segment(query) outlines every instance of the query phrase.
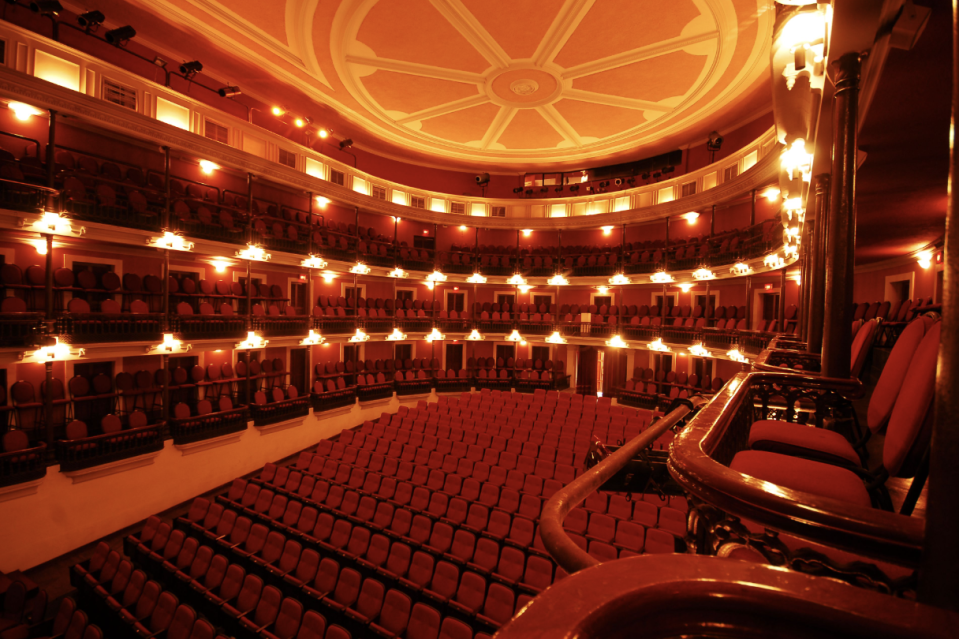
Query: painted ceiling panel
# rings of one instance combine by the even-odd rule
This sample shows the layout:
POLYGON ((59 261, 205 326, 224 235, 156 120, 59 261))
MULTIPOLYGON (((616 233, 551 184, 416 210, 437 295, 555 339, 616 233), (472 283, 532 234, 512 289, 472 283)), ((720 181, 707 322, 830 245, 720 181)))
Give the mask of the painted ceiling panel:
POLYGON ((473 85, 388 71, 378 70, 372 75, 363 78, 363 84, 380 106, 389 111, 396 111, 409 114, 478 94, 477 87, 473 85))

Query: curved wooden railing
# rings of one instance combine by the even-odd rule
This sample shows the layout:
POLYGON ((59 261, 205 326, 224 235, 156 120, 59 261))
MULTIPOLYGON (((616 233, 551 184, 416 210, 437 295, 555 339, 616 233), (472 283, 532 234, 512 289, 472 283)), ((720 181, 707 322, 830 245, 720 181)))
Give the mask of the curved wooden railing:
POLYGON ((546 549, 557 563, 570 574, 601 563, 576 545, 563 528, 563 522, 569 512, 623 468, 643 450, 648 447, 667 431, 677 425, 706 402, 703 397, 695 396, 689 399, 677 400, 674 408, 668 413, 604 460, 578 477, 551 497, 544 506, 540 518, 540 534, 546 549))
POLYGON ((795 557, 777 538, 786 534, 820 550, 838 549, 853 554, 840 560, 846 567, 833 563, 829 557, 815 556, 815 563, 836 576, 869 581, 871 587, 893 591, 904 587, 893 578, 876 572, 895 565, 907 572, 918 566, 923 540, 923 520, 783 487, 745 475, 728 467, 736 453, 748 447, 749 430, 754 420, 778 418, 794 422, 796 406, 815 411, 810 418, 820 426, 825 416, 852 415, 850 400, 862 394, 857 380, 839 380, 789 373, 739 373, 696 415, 674 441, 668 463, 671 474, 690 495, 690 544, 700 552, 718 552, 723 544, 734 541, 760 550, 773 563, 791 565, 795 557), (874 563, 869 570, 846 569, 851 561, 874 563), (756 526, 767 532, 756 534, 756 526))
POLYGON ((803 638, 838 636, 866 639, 946 638, 955 636, 959 615, 953 612, 853 587, 839 582, 750 562, 688 555, 646 555, 607 562, 561 580, 536 597, 496 634, 497 639, 599 639, 639 637, 646 639, 698 636, 730 638, 784 636, 803 638))

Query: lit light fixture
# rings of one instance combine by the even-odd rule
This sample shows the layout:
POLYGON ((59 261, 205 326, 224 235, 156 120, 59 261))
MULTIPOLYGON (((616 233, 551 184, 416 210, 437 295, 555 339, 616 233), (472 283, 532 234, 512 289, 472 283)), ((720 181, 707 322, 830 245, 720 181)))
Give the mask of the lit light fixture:
POLYGON ((203 68, 203 64, 198 60, 182 63, 179 68, 180 74, 184 76, 188 80, 192 80, 203 68))
POLYGON ((726 354, 729 359, 741 363, 748 363, 748 359, 737 349, 734 349, 727 352, 726 354))
POLYGON ((45 239, 41 238, 42 239, 32 240, 31 243, 35 248, 39 255, 47 255, 47 244, 45 239))
POLYGON ((785 260, 776 253, 767 255, 764 259, 764 265, 771 268, 779 268, 785 264, 785 260))
POLYGON ((670 352, 671 348, 662 342, 662 338, 658 338, 657 340, 648 344, 647 347, 650 350, 660 352, 670 352))
POLYGON ((407 335, 401 332, 398 328, 394 328, 391 334, 386 337, 386 341, 403 341, 407 339, 407 335))
POLYGON ((427 287, 429 290, 433 290, 436 284, 432 281, 427 280, 424 283, 427 287))
POLYGON ((263 248, 253 244, 249 244, 247 248, 236 252, 236 256, 242 259, 245 259, 253 261, 271 261, 271 254, 265 252, 263 248))
POLYGON ((482 335, 477 329, 473 329, 470 334, 466 338, 467 340, 474 341, 480 341, 485 340, 485 336, 482 335))
POLYGON ((29 5, 32 11, 41 15, 56 17, 63 9, 62 5, 56 0, 34 0, 29 5))
POLYGON ((806 151, 805 142, 804 138, 797 138, 786 148, 781 152, 781 167, 785 172, 789 180, 800 179, 807 182, 811 180, 811 170, 813 158, 813 154, 806 151))
POLYGON ((273 106, 275 107, 272 107, 271 111, 273 115, 279 117, 284 115, 286 111, 282 108, 277 106, 273 106))
POLYGON ((604 294, 608 292, 609 291, 609 287, 605 286, 598 286, 597 289, 600 294, 604 294))
POLYGON ((692 284, 688 283, 682 283, 678 285, 678 286, 683 293, 687 293, 691 290, 692 286, 692 284))
POLYGON ((356 264, 350 268, 350 273, 356 274, 363 275, 369 274, 371 271, 370 267, 360 262, 356 264))
POLYGON ((507 280, 507 284, 519 286, 524 285, 528 282, 520 275, 522 274, 517 273, 511 277, 507 280))
POLYGON ((54 342, 47 345, 39 347, 36 351, 21 354, 21 361, 25 363, 41 363, 59 361, 74 360, 83 358, 86 350, 82 348, 75 348, 68 344, 61 344, 58 337, 53 337, 54 342))
POLYGON ((323 139, 327 138, 329 136, 329 132, 328 130, 324 128, 320 128, 317 132, 318 136, 323 139))
POLYGON ((609 279, 610 284, 615 285, 626 285, 631 283, 631 279, 622 273, 618 273, 609 279))
POLYGON ((397 267, 388 273, 389 277, 402 279, 403 278, 407 278, 409 274, 401 268, 397 267))
POLYGON ((622 340, 621 336, 617 334, 612 337, 611 339, 606 341, 606 345, 611 347, 618 348, 627 348, 629 344, 622 340))
POLYGON ((700 343, 689 347, 688 349, 690 353, 694 356, 699 357, 712 357, 711 353, 700 343))
POLYGON ((794 52, 798 49, 807 46, 811 46, 824 39, 826 27, 826 17, 821 11, 806 11, 795 14, 783 27, 780 36, 782 45, 794 52))
POLYGON ((209 175, 213 174, 216 169, 221 168, 216 164, 207 160, 200 160, 199 165, 203 173, 209 175))
POLYGON ((330 203, 330 199, 323 196, 315 196, 315 200, 320 209, 325 209, 328 204, 330 203))
POLYGON ((478 272, 474 272, 466 281, 470 283, 477 284, 485 284, 487 281, 487 277, 483 276, 478 272))
POLYGON ((768 187, 762 194, 768 201, 772 202, 780 197, 781 193, 780 189, 776 187, 768 187))
POLYGON ((610 235, 612 231, 615 228, 612 226, 605 226, 601 227, 602 230, 604 235, 610 235))
POLYGON ((459 228, 460 231, 466 231, 467 229, 468 228, 464 225, 460 225, 459 228))
POLYGON ((545 338, 545 342, 553 344, 566 344, 568 340, 560 335, 559 331, 554 331, 549 337, 545 338))
POLYGON ((434 327, 430 333, 425 336, 426 341, 430 342, 437 341, 441 341, 445 340, 445 334, 440 333, 438 329, 434 327))
POLYGON ((160 344, 153 346, 146 346, 146 354, 166 354, 186 352, 192 350, 192 345, 188 344, 184 345, 180 340, 176 339, 172 333, 164 333, 163 340, 160 344))
POLYGON ((401 217, 391 216, 391 218, 395 223, 401 222, 401 217))
POLYGON ((924 269, 928 269, 931 265, 932 261, 932 252, 929 250, 925 250, 918 253, 917 257, 919 265, 924 269))
POLYGON ((689 212, 682 215, 682 216, 689 224, 693 224, 697 221, 701 214, 697 212, 689 212))
POLYGON ((565 286, 569 284, 569 282, 562 274, 557 274, 546 282, 547 284, 553 286, 565 286))
POLYGON ((215 268, 216 272, 220 273, 224 272, 229 265, 229 263, 225 261, 217 260, 213 260, 215 261, 211 261, 211 265, 215 268))
POLYGON ((704 268, 700 268, 692 273, 693 277, 698 280, 710 280, 715 278, 715 274, 711 270, 704 268))
POLYGON ((311 328, 307 337, 300 341, 300 345, 315 345, 322 344, 326 339, 318 333, 317 333, 311 328))
POLYGON ((535 287, 528 285, 521 285, 517 288, 523 293, 527 293, 532 289, 535 287))
POLYGON ((227 98, 233 98, 243 94, 240 88, 236 86, 229 85, 221 88, 217 90, 218 94, 222 97, 227 98))
POLYGON ((25 121, 29 120, 32 115, 39 115, 43 112, 29 105, 19 102, 8 102, 8 108, 13 111, 14 115, 18 120, 25 121))
POLYGON ((673 281, 673 277, 668 273, 664 271, 658 271, 650 276, 650 280, 655 283, 668 283, 673 281))
POLYGON ((528 237, 531 235, 532 231, 531 229, 522 229, 522 233, 524 237, 528 237))
POLYGON ((310 255, 310 257, 302 261, 301 264, 304 268, 317 269, 322 269, 326 267, 328 263, 320 257, 314 255, 310 255))
POLYGON ((357 328, 355 334, 349 338, 350 343, 355 343, 364 342, 369 340, 369 336, 361 329, 357 328))
POLYGON ((512 333, 506 338, 508 341, 517 342, 524 341, 524 338, 520 335, 516 329, 513 329, 512 333))
POLYGON ((438 270, 434 270, 434 272, 430 273, 427 277, 427 281, 438 282, 444 282, 447 280, 447 276, 438 270))
POLYGON ((336 277, 336 273, 329 271, 327 271, 322 274, 323 279, 327 283, 329 283, 333 281, 336 277))
POLYGON ((730 270, 731 273, 739 275, 744 275, 749 273, 752 269, 749 265, 744 262, 737 262, 730 270))
POLYGON ((168 231, 161 237, 150 238, 146 241, 147 245, 157 248, 184 251, 191 251, 194 247, 194 243, 187 241, 181 236, 168 231))
MULTIPOLYGON (((62 234, 64 235, 73 234, 71 220, 62 216, 61 214, 53 212, 44 212, 39 219, 33 222, 31 228, 38 232, 48 234, 62 234)), ((83 234, 83 228, 79 234, 83 234)))
POLYGON ((247 333, 247 338, 243 342, 237 343, 235 349, 256 349, 265 347, 270 341, 265 340, 259 335, 251 331, 247 333))

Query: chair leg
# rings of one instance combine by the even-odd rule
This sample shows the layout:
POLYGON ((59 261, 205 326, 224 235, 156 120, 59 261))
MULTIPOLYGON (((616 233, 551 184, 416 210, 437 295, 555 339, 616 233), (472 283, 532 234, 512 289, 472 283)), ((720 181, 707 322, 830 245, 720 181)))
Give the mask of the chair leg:
POLYGON ((929 468, 929 457, 927 452, 923 457, 916 472, 900 511, 900 514, 907 515, 911 515, 918 501, 928 476, 929 468))

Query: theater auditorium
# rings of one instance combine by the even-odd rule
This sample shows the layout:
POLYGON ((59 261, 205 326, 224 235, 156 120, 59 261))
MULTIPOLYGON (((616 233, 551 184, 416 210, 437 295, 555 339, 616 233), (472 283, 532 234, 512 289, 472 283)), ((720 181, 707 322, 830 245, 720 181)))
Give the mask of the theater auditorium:
POLYGON ((953 638, 959 625, 959 311, 954 131, 959 98, 956 2, 940 0, 325 0, 4 0, 0 5, 0 639, 500 639, 728 637, 953 638))

